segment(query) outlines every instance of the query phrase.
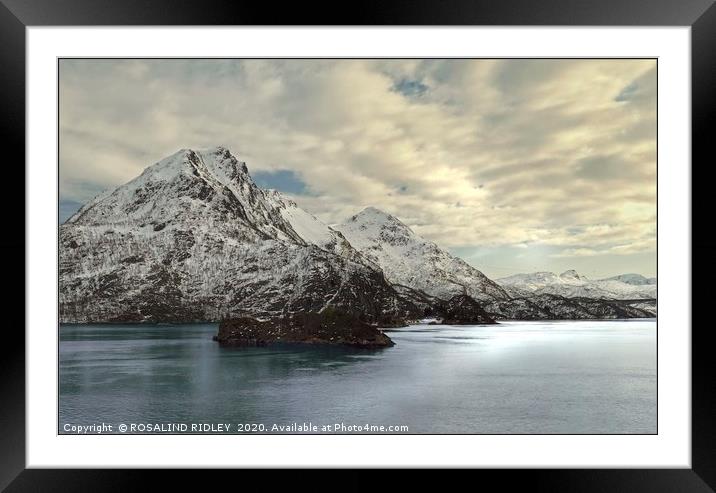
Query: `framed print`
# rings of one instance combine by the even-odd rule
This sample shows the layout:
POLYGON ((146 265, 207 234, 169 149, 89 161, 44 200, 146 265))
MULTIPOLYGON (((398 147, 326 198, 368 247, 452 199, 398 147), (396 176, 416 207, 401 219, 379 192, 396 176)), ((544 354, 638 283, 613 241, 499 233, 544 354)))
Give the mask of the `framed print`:
POLYGON ((580 483, 580 491, 626 488, 648 491, 709 491, 713 484, 713 372, 692 307, 706 292, 692 285, 692 258, 706 257, 713 247, 692 221, 708 210, 692 160, 703 160, 712 110, 714 7, 696 0, 683 6, 621 3, 609 10, 559 1, 537 12, 524 1, 506 8, 464 1, 447 6, 376 4, 351 20, 288 10, 274 15, 238 6, 211 9, 206 5, 135 13, 129 3, 99 11, 82 2, 4 2, 2 16, 6 150, 26 166, 8 166, 8 191, 23 179, 27 197, 8 201, 7 254, 25 250, 25 335, 9 334, 5 373, 8 426, 2 430, 8 489, 99 489, 109 477, 134 489, 118 472, 68 477, 70 468, 474 468, 503 478, 494 468, 524 469, 510 480, 540 481, 549 491, 580 483), (25 236, 14 225, 18 202, 25 205, 25 236))

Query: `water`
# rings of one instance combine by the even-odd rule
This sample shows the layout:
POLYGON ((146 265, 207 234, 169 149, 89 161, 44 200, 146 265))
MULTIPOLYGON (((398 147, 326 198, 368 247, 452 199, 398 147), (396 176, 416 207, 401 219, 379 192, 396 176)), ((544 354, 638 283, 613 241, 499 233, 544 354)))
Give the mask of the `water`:
POLYGON ((576 433, 656 433, 656 323, 652 320, 620 321, 506 322, 493 326, 414 326, 388 332, 397 346, 374 351, 338 347, 292 346, 257 348, 222 348, 210 339, 216 332, 216 324, 150 326, 144 325, 63 325, 60 329, 60 434, 66 425, 112 424, 114 433, 120 423, 227 423, 235 433, 239 423, 260 424, 269 432, 274 424, 288 427, 292 424, 335 425, 408 426, 408 433, 481 433, 485 434, 576 433))

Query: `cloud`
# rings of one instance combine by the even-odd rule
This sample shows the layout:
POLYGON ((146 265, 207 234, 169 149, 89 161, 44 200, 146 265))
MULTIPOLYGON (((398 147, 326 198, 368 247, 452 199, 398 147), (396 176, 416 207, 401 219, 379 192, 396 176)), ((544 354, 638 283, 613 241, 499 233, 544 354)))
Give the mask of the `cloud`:
POLYGON ((656 64, 651 60, 173 60, 61 60, 60 65, 60 193, 63 200, 84 202, 104 188, 114 187, 138 175, 144 167, 181 148, 225 145, 244 161, 259 182, 289 192, 299 204, 329 223, 336 223, 371 204, 399 216, 417 232, 447 247, 463 249, 500 248, 507 253, 549 247, 551 254, 593 250, 614 256, 654 250, 656 201, 656 64))
MULTIPOLYGON (((639 178, 639 171, 638 163, 631 162, 618 155, 613 154, 609 155, 598 154, 586 157, 577 161, 575 175, 580 178, 590 181, 621 181, 639 178)), ((646 176, 647 180, 650 177, 646 176)))

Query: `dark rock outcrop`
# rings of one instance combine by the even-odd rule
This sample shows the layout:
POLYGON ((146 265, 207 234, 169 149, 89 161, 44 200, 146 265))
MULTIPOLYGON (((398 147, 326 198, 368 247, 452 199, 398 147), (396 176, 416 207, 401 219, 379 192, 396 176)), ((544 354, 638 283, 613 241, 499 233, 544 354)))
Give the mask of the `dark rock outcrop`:
POLYGON ((577 297, 570 298, 552 294, 540 294, 522 298, 515 298, 511 300, 487 303, 484 308, 491 316, 497 319, 526 320, 571 320, 604 319, 653 318, 655 313, 643 307, 657 306, 655 300, 618 300, 577 297))
POLYGON ((441 323, 449 325, 467 325, 496 324, 495 320, 484 310, 480 304, 468 295, 463 294, 454 296, 445 303, 438 306, 437 311, 442 319, 441 323))
POLYGON ((328 308, 319 313, 300 313, 275 319, 261 320, 245 317, 224 320, 220 323, 218 333, 213 339, 223 346, 236 346, 245 347, 264 346, 276 343, 294 343, 344 345, 363 348, 377 348, 394 346, 393 341, 379 329, 364 322, 352 315, 332 308, 328 308))

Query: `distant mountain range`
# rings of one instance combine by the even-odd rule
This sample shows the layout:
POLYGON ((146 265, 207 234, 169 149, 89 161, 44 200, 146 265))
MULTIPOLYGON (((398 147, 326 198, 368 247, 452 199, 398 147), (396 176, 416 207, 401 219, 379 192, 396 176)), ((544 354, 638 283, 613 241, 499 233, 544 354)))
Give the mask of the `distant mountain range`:
POLYGON ((614 299, 625 299, 656 298, 657 287, 655 278, 646 278, 638 274, 627 274, 601 279, 593 280, 579 274, 573 270, 568 270, 558 275, 551 272, 539 272, 527 274, 519 274, 495 280, 512 296, 522 297, 537 294, 553 294, 566 297, 580 297, 614 299))
POLYGON ((60 226, 60 318, 62 322, 172 322, 211 321, 247 316, 265 319, 299 313, 320 313, 331 306, 371 324, 392 325, 434 314, 460 324, 457 314, 465 321, 489 321, 489 317, 526 319, 605 318, 652 317, 655 313, 656 281, 632 274, 592 282, 570 271, 559 276, 550 273, 524 274, 494 281, 475 268, 419 236, 397 218, 370 206, 336 227, 330 227, 275 190, 263 190, 254 183, 245 164, 234 157, 226 148, 202 150, 184 149, 145 169, 142 174, 129 182, 90 201, 60 226))

